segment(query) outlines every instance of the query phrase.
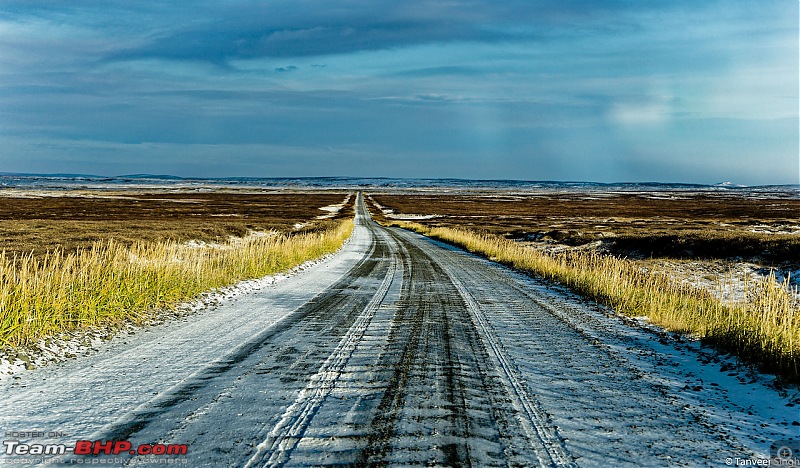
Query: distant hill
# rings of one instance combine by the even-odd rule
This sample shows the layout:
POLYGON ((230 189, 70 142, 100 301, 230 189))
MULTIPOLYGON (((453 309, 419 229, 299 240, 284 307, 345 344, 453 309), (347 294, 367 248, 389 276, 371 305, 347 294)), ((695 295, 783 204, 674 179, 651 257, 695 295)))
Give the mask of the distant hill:
POLYGON ((62 178, 66 179, 73 178, 89 178, 96 179, 105 178, 104 176, 100 176, 96 175, 88 174, 60 173, 49 173, 45 174, 39 173, 24 173, 4 172, 0 172, 0 177, 17 177, 40 178, 62 178))
POLYGON ((359 188, 415 189, 426 188, 452 188, 458 190, 477 190, 488 189, 511 190, 582 190, 595 191, 612 190, 632 192, 641 191, 732 191, 779 192, 794 196, 800 191, 800 185, 783 185, 745 186, 730 182, 710 184, 653 182, 622 182, 612 183, 573 181, 477 180, 451 178, 407 178, 335 176, 321 177, 185 177, 166 174, 155 174, 141 173, 112 176, 66 173, 52 173, 48 174, 0 172, 0 187, 32 187, 60 189, 95 187, 100 189, 115 185, 164 185, 254 187, 294 187, 350 189, 359 188))

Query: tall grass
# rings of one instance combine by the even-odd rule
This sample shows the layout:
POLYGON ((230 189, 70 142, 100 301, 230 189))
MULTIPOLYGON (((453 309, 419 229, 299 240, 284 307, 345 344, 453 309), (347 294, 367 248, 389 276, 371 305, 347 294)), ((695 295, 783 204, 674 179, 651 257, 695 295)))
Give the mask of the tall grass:
POLYGON ((780 374, 796 382, 800 380, 800 309, 787 281, 779 284, 773 276, 750 284, 745 298, 735 303, 725 304, 703 289, 676 281, 664 274, 647 272, 631 261, 590 251, 551 254, 540 252, 499 236, 452 228, 432 228, 415 223, 395 223, 402 226, 486 256, 493 260, 524 270, 565 285, 579 293, 629 316, 647 316, 650 321, 671 331, 695 335, 747 361, 759 364, 766 370, 780 374))
POLYGON ((143 243, 126 246, 112 241, 94 244, 91 249, 69 253, 58 250, 42 256, 7 257, 5 253, 0 254, 0 344, 23 345, 41 337, 86 326, 120 323, 124 320, 137 320, 155 308, 170 307, 208 290, 230 285, 244 279, 256 278, 287 269, 303 262, 337 250, 352 231, 353 223, 348 220, 325 232, 267 237, 249 237, 215 246, 194 246, 175 242, 143 243))

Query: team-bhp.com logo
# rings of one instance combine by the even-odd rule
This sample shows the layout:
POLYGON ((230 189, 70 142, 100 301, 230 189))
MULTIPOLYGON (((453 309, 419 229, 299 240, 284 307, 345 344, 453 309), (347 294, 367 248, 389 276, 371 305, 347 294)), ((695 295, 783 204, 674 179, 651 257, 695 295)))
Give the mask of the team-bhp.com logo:
POLYGON ((26 444, 19 441, 7 440, 3 442, 5 455, 21 455, 25 456, 36 455, 65 455, 70 453, 83 456, 104 455, 121 455, 125 454, 136 455, 186 455, 189 447, 185 444, 143 444, 135 446, 127 440, 115 441, 96 441, 80 440, 76 442, 74 447, 70 447, 65 444, 26 444))

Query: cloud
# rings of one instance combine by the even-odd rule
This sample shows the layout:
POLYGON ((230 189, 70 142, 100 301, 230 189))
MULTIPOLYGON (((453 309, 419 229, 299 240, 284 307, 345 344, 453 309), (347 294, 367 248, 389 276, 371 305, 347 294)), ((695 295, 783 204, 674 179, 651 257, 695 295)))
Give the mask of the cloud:
POLYGON ((151 31, 140 46, 123 48, 107 56, 107 60, 124 60, 148 58, 175 60, 204 61, 219 64, 241 59, 301 57, 333 55, 373 50, 384 50, 421 44, 459 41, 488 42, 523 40, 552 40, 564 33, 599 34, 612 30, 624 22, 618 14, 634 9, 648 11, 661 8, 660 2, 630 2, 614 1, 600 2, 577 0, 556 2, 512 0, 503 2, 483 0, 464 0, 452 2, 421 0, 405 2, 378 1, 366 3, 353 0, 336 2, 335 7, 326 2, 307 0, 281 0, 267 3, 239 2, 220 4, 213 2, 200 2, 198 12, 176 22, 173 29, 151 31))
POLYGON ((655 179, 665 174, 660 161, 674 154, 707 154, 710 162, 701 174, 681 156, 668 177, 678 177, 683 169, 701 183, 715 165, 742 169, 723 178, 748 183, 749 174, 769 177, 752 169, 762 152, 768 152, 775 168, 797 163, 797 2, 617 0, 506 0, 323 1, 319 0, 196 0, 189 8, 167 1, 5 0, 0 19, 0 139, 20 142, 14 157, 61 165, 57 171, 90 172, 92 164, 105 160, 108 167, 130 165, 124 172, 179 172, 183 164, 197 154, 192 171, 214 175, 225 157, 246 157, 248 174, 258 173, 260 151, 264 149, 263 171, 282 165, 286 173, 301 174, 312 166, 296 157, 305 151, 324 157, 321 147, 363 149, 350 160, 366 175, 497 177, 607 180, 622 177, 655 179), (59 146, 55 149, 36 145, 37 141, 59 146), (70 156, 59 163, 61 149, 70 156))
POLYGON ((609 112, 609 118, 612 123, 622 126, 653 126, 662 125, 668 122, 671 117, 671 110, 668 101, 662 99, 648 102, 628 103, 619 103, 613 104, 609 112))
POLYGON ((453 76, 467 76, 482 75, 496 71, 494 70, 485 70, 475 66, 449 65, 444 65, 442 66, 420 68, 415 68, 401 71, 396 73, 395 76, 402 77, 430 77, 453 76))
MULTIPOLYGON (((232 60, 251 59, 268 57, 277 58, 319 56, 350 53, 365 50, 376 50, 442 40, 473 39, 474 35, 464 31, 451 31, 439 24, 403 23, 342 24, 331 23, 304 27, 275 28, 268 25, 259 25, 253 29, 227 28, 199 29, 187 31, 157 39, 146 45, 113 53, 106 58, 111 61, 151 58, 175 60, 206 61, 217 64, 223 64, 232 60)), ((485 40, 496 34, 483 34, 485 40)))

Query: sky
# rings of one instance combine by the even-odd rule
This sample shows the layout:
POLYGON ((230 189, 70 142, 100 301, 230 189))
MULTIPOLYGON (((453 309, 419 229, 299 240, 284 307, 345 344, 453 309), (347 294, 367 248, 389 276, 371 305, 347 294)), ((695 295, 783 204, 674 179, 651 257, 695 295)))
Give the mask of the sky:
POLYGON ((748 185, 800 183, 798 0, 407 0, 403 1, 309 0, 195 0, 186 3, 149 0, 0 0, 0 172, 73 173, 108 175, 143 173, 201 177, 263 177, 342 176, 645 182, 734 183, 748 185))

